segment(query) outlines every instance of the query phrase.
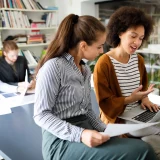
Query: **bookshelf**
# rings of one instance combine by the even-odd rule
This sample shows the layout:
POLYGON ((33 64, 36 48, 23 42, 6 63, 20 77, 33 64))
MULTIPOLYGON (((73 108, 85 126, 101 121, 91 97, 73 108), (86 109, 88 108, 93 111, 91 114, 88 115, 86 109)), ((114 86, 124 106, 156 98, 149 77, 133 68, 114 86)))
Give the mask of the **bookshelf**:
MULTIPOLYGON (((36 57, 40 58, 42 52, 49 44, 57 30, 58 26, 58 9, 57 7, 53 7, 43 8, 39 0, 38 2, 34 0, 1 0, 0 3, 0 35, 0 49, 2 49, 2 42, 9 36, 15 37, 20 36, 20 37, 25 35, 26 37, 26 41, 22 43, 21 42, 17 42, 18 45, 21 50, 31 50, 31 51, 36 57)), ((35 65, 31 64, 29 64, 30 68, 32 68, 36 67, 35 65)))
POLYGON ((51 30, 49 29, 53 30, 51 29, 57 29, 57 27, 49 27, 41 28, 43 27, 39 28, 41 27, 33 28, 11 28, 7 27, 9 28, 5 27, 1 27, 0 30, 51 30))

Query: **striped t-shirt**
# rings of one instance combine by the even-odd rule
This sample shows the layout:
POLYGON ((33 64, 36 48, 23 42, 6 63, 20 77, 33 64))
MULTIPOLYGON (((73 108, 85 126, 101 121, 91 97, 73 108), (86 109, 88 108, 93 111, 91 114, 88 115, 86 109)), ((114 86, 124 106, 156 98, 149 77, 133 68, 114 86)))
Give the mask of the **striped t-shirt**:
MULTIPOLYGON (((113 64, 118 81, 121 90, 122 96, 126 97, 131 95, 131 94, 135 89, 139 87, 140 83, 140 73, 138 67, 138 58, 137 54, 132 54, 134 55, 131 55, 129 60, 127 64, 122 63, 111 57, 110 58, 113 64)), ((128 110, 132 108, 137 106, 138 104, 137 100, 136 102, 131 103, 126 106, 126 110, 128 110)))

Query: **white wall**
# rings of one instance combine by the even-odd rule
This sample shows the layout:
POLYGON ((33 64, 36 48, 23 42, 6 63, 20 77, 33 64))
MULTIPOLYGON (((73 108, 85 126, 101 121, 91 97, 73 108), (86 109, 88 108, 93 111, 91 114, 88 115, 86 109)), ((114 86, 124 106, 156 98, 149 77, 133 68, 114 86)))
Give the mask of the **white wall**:
MULTIPOLYGON (((39 2, 40 2, 40 3, 44 8, 50 6, 55 6, 55 0, 35 0, 39 2)), ((61 1, 62 0, 60 0, 60 1, 61 1)))
POLYGON ((72 13, 75 14, 80 15, 84 15, 88 14, 89 15, 96 16, 96 8, 94 2, 90 2, 83 0, 55 0, 55 4, 59 9, 59 23, 61 22, 63 18, 67 16, 67 15, 72 13))
POLYGON ((87 1, 83 1, 85 2, 81 2, 81 15, 90 15, 95 16, 95 4, 93 2, 87 1))

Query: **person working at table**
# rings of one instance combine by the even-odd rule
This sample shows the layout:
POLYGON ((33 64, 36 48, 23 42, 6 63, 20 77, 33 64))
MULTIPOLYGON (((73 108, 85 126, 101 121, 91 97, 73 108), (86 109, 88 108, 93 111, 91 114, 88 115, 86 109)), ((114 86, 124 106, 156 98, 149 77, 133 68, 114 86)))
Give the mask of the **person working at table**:
MULTIPOLYGON (((10 41, 7 41, 3 42, 3 54, 1 58, 0 59, 0 80, 5 83, 7 83, 11 85, 15 85, 20 87, 20 86, 22 87, 26 84, 22 82, 26 81, 25 80, 25 76, 26 72, 27 69, 28 75, 29 78, 30 74, 29 69, 28 67, 26 58, 22 56, 18 56, 19 49, 17 45, 14 41, 8 40, 10 41)), ((30 84, 28 87, 30 88, 33 86, 34 82, 32 80, 30 84)), ((1 88, 4 87, 4 84, 1 83, 1 88)), ((6 90, 5 91, 6 93, 6 90)))

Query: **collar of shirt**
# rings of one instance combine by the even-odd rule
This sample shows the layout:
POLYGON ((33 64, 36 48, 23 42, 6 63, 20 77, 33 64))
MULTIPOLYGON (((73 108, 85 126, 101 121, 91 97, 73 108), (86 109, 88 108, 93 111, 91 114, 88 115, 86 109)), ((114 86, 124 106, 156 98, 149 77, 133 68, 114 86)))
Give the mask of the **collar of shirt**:
MULTIPOLYGON (((74 57, 70 54, 69 53, 65 53, 63 56, 69 61, 73 62, 74 61, 74 57)), ((80 64, 85 65, 85 63, 82 59, 80 62, 80 64)))

